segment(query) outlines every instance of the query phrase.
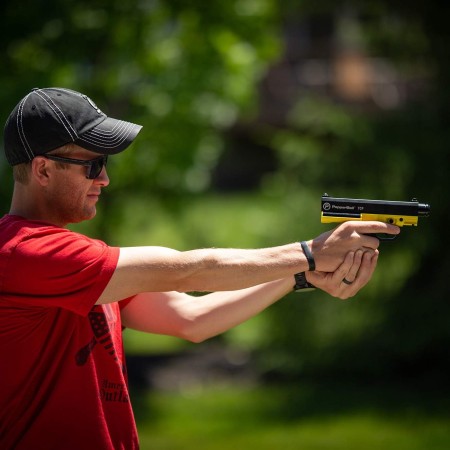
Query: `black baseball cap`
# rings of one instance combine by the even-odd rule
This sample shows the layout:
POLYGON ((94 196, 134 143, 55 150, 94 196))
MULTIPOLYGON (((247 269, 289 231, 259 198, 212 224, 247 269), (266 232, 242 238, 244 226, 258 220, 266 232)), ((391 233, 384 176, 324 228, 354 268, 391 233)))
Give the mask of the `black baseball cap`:
POLYGON ((102 154, 109 155, 118 153, 126 149, 133 141, 143 126, 119 120, 106 116, 89 97, 81 93, 65 88, 35 88, 21 100, 11 113, 5 124, 4 133, 4 147, 7 160, 11 166, 30 161, 36 156, 41 155, 69 143, 74 143, 85 149, 102 154))

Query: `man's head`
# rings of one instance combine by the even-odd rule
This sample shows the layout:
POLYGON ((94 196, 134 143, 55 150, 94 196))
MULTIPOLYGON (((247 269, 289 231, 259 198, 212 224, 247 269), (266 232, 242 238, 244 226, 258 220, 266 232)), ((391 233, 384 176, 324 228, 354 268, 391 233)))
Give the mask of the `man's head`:
POLYGON ((62 88, 48 88, 40 89, 36 88, 24 97, 13 110, 5 124, 4 135, 4 147, 7 160, 13 166, 31 161, 35 156, 43 155, 66 144, 73 143, 85 149, 100 154, 109 155, 118 153, 126 149, 133 141, 142 127, 135 124, 107 117, 88 96, 75 91, 62 88))
POLYGON ((24 97, 14 109, 6 122, 4 137, 6 158, 13 167, 15 184, 10 213, 37 220, 42 220, 63 226, 92 218, 96 213, 96 204, 102 189, 110 183, 105 168, 107 156, 125 150, 133 141, 142 127, 134 124, 107 117, 88 97, 75 91, 60 88, 34 89, 24 97))

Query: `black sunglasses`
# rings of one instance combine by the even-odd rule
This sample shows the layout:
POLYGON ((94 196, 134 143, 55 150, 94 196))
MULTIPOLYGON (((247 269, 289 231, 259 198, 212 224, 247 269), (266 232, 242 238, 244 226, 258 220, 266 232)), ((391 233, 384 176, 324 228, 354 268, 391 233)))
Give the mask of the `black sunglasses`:
POLYGON ((47 159, 55 161, 64 163, 80 165, 85 166, 89 168, 86 177, 88 179, 93 179, 97 178, 100 174, 103 168, 107 164, 108 156, 104 155, 90 160, 84 160, 68 158, 52 155, 42 155, 47 159))

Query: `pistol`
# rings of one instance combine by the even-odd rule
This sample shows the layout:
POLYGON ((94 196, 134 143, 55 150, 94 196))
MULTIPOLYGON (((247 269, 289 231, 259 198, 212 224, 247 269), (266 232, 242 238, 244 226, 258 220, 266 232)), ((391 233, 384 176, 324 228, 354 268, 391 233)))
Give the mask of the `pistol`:
MULTIPOLYGON (((351 220, 368 221, 380 221, 396 225, 401 227, 406 226, 417 226, 419 217, 430 217, 431 209, 430 204, 420 203, 414 198, 410 201, 371 200, 365 199, 340 198, 332 197, 325 193, 322 197, 321 214, 321 223, 330 223, 343 222, 351 220)), ((385 240, 395 239, 396 236, 382 235, 377 235, 380 239, 385 240)))

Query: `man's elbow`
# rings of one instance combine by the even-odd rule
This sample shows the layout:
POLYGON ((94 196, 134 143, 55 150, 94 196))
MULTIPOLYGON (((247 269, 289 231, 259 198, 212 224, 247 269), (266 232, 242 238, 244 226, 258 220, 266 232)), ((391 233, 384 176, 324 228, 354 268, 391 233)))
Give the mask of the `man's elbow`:
POLYGON ((214 336, 205 330, 200 327, 194 322, 187 322, 180 328, 179 333, 179 337, 190 342, 198 344, 203 342, 214 336))

